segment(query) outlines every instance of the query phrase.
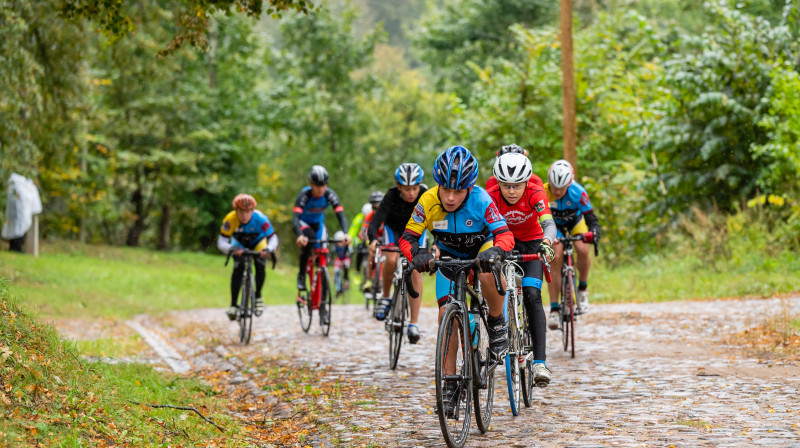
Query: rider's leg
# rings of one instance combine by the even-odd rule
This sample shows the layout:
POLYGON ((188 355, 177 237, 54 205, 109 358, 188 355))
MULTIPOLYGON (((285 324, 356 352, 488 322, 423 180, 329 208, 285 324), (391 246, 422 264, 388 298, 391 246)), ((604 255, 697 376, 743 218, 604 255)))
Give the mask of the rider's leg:
MULTIPOLYGON (((297 281, 297 285, 298 289, 303 290, 305 289, 306 266, 311 255, 314 245, 309 243, 301 249, 299 260, 299 269, 297 281)), ((316 238, 316 231, 309 226, 303 226, 302 231, 303 235, 307 237, 311 240, 316 238)))
POLYGON ((237 306, 238 301, 238 297, 242 284, 242 278, 244 271, 244 264, 239 257, 234 256, 234 264, 233 271, 231 279, 231 306, 237 306))
MULTIPOLYGON (((575 251, 577 254, 577 259, 576 263, 579 273, 579 279, 580 283, 587 283, 591 265, 590 246, 582 241, 575 241, 574 244, 575 251)), ((585 291, 586 287, 583 288, 585 291)))
POLYGON ((422 274, 417 271, 412 271, 411 276, 411 281, 414 288, 419 295, 416 299, 409 296, 410 320, 410 324, 417 324, 419 315, 419 312, 422 300, 423 286, 423 281, 422 274))
POLYGON ((382 298, 390 298, 392 282, 399 254, 394 252, 383 252, 385 259, 383 263, 382 276, 382 298))

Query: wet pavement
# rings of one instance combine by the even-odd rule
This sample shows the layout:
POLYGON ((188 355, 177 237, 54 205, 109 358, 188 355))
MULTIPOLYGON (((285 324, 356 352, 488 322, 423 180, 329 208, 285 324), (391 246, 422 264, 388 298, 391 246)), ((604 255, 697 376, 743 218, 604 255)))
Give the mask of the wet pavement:
MULTIPOLYGON (((549 387, 534 389, 535 403, 515 417, 510 412, 504 369, 497 369, 492 429, 482 436, 474 425, 466 445, 477 447, 532 447, 539 446, 580 447, 637 446, 800 447, 800 364, 772 359, 767 355, 748 355, 746 348, 726 345, 728 335, 764 321, 780 313, 800 314, 800 297, 780 299, 593 305, 589 315, 580 317, 576 327, 576 357, 572 359, 563 351, 560 332, 548 331, 548 364, 554 375, 549 387)), ((327 377, 358 382, 375 396, 361 405, 339 409, 339 416, 320 420, 332 427, 335 437, 313 441, 315 446, 350 446, 367 442, 386 447, 444 446, 435 409, 433 379, 436 309, 423 307, 421 319, 423 338, 418 345, 403 345, 398 368, 394 372, 388 369, 388 342, 382 323, 377 323, 361 305, 334 306, 330 336, 323 337, 316 318, 308 335, 301 331, 294 306, 267 307, 264 316, 256 320, 251 345, 243 348, 235 338, 239 327, 226 319, 221 309, 175 312, 158 319, 140 317, 137 321, 166 339, 195 368, 230 370, 237 385, 252 382, 241 366, 259 357, 281 356, 288 363, 327 367, 327 377)))

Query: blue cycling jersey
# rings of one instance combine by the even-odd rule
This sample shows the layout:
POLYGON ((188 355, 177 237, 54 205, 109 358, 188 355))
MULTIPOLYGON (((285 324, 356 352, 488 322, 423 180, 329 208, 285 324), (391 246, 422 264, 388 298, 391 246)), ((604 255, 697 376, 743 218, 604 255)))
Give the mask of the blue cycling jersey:
POLYGON ((558 227, 572 227, 576 225, 580 222, 582 215, 592 211, 592 207, 586 190, 579 184, 573 181, 569 187, 565 195, 560 199, 556 200, 550 190, 549 183, 545 185, 545 189, 550 202, 549 206, 554 220, 558 227))

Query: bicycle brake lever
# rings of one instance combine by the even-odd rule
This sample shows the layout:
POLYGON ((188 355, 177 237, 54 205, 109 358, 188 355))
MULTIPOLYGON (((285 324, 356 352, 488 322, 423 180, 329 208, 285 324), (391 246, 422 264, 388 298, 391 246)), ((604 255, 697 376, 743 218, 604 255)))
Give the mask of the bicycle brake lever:
POLYGON ((232 252, 229 251, 227 255, 226 260, 224 266, 227 266, 230 259, 232 255, 232 252))

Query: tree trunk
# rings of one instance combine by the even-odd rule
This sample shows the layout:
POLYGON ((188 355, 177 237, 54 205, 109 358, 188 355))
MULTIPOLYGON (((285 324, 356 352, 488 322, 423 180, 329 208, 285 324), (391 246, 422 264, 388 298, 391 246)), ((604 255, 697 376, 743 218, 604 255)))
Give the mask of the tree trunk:
POLYGON ((562 71, 563 112, 564 158, 573 165, 573 169, 577 172, 576 137, 576 99, 573 57, 572 24, 572 0, 560 0, 561 9, 560 14, 562 71))
POLYGON ((132 200, 135 209, 136 219, 133 225, 129 230, 126 242, 126 246, 138 247, 140 243, 140 238, 145 228, 145 213, 144 194, 143 190, 141 169, 137 167, 136 182, 137 187, 132 196, 132 200))
POLYGON ((170 246, 171 217, 171 207, 166 203, 162 208, 162 214, 160 219, 159 228, 159 235, 158 240, 157 249, 162 250, 168 250, 170 246))

